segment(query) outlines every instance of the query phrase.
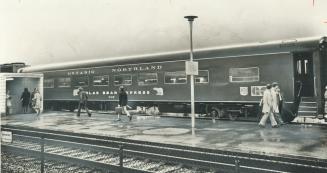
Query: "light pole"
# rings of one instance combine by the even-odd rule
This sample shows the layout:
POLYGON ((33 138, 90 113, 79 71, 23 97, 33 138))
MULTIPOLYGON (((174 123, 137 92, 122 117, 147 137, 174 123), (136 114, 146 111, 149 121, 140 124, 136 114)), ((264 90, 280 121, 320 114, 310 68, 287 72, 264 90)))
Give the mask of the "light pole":
MULTIPOLYGON (((194 74, 192 71, 190 75, 191 94, 191 108, 192 124, 192 128, 196 127, 195 126, 195 112, 194 95, 194 74)), ((197 19, 197 16, 187 16, 183 17, 185 18, 189 21, 190 31, 190 64, 193 68, 193 43, 192 32, 193 22, 196 17, 197 19)), ((197 72, 197 69, 196 70, 197 72)))

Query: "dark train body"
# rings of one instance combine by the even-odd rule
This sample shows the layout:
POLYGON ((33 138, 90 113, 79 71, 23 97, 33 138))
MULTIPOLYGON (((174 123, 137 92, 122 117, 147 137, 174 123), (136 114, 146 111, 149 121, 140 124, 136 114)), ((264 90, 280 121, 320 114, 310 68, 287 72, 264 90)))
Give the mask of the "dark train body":
MULTIPOLYGON (((284 41, 280 41, 234 46, 195 50, 195 60, 199 62, 199 75, 195 77, 195 92, 196 112, 220 117, 227 116, 233 119, 237 116, 248 118, 255 118, 258 113, 258 104, 262 96, 266 83, 278 82, 284 97, 284 107, 282 112, 284 120, 291 121, 297 114, 302 97, 313 99, 316 104, 316 112, 310 112, 316 115, 323 113, 323 97, 324 87, 327 83, 326 70, 327 59, 326 54, 326 46, 327 38, 322 37, 284 41)), ((89 99, 92 108, 98 110, 113 110, 118 100, 118 89, 120 85, 125 85, 129 98, 129 105, 133 107, 140 106, 158 106, 161 112, 179 112, 186 113, 190 111, 189 105, 190 99, 190 79, 185 74, 185 60, 189 59, 189 51, 182 51, 162 54, 111 58, 45 66, 28 67, 21 70, 23 72, 42 72, 44 76, 44 100, 46 109, 65 109, 72 110, 76 109, 78 97, 74 93, 78 87, 82 86, 90 95, 89 99)))

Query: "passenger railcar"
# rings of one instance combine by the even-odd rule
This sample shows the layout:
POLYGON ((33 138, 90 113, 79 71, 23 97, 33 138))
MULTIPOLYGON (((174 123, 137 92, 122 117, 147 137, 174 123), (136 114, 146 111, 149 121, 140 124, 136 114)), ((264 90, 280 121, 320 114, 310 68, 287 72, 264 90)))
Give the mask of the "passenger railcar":
MULTIPOLYGON (((194 54, 195 60, 199 62, 199 75, 195 76, 195 91, 196 113, 219 117, 227 116, 232 119, 239 117, 252 119, 257 117, 258 110, 258 104, 267 83, 278 82, 284 97, 284 104, 282 114, 283 120, 290 121, 298 114, 302 102, 309 101, 316 104, 305 107, 310 108, 301 112, 314 115, 322 114, 323 109, 323 95, 324 89, 327 84, 327 77, 326 36, 317 38, 308 38, 231 46, 219 47, 195 50, 194 54)), ((44 76, 44 104, 47 109, 64 109, 75 110, 77 105, 76 89, 81 86, 90 94, 89 99, 93 108, 97 110, 113 110, 117 104, 119 86, 124 85, 129 96, 129 103, 132 107, 141 106, 158 106, 160 112, 178 112, 189 113, 190 91, 189 77, 185 75, 185 60, 189 60, 189 51, 174 52, 136 56, 118 57, 58 64, 22 68, 21 72, 42 72, 44 76)))

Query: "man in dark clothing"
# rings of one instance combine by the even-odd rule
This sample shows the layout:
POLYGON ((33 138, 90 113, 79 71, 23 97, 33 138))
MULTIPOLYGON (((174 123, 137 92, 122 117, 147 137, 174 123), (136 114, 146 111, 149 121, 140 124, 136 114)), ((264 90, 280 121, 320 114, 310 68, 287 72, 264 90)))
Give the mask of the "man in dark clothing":
POLYGON ((28 107, 30 102, 31 96, 31 95, 27 88, 24 88, 24 91, 21 96, 20 101, 22 102, 23 112, 23 113, 27 113, 28 111, 28 107))
POLYGON ((81 109, 83 106, 86 112, 87 112, 89 117, 91 117, 91 115, 90 111, 89 111, 87 106, 88 96, 86 92, 82 90, 84 89, 81 87, 79 87, 78 90, 79 90, 78 94, 79 96, 79 100, 78 111, 77 115, 79 118, 81 109))
POLYGON ((123 86, 120 86, 119 99, 119 106, 121 106, 123 110, 123 112, 125 112, 129 118, 130 122, 132 119, 132 117, 128 111, 127 108, 128 97, 126 92, 125 91, 123 86))

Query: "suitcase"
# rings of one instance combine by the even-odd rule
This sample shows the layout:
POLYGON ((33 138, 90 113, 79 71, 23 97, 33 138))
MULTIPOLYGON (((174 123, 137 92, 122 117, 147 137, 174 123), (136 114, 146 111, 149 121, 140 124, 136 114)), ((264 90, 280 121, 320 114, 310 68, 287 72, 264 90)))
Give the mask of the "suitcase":
POLYGON ((121 108, 123 107, 115 107, 115 112, 118 114, 122 114, 123 109, 121 108))

